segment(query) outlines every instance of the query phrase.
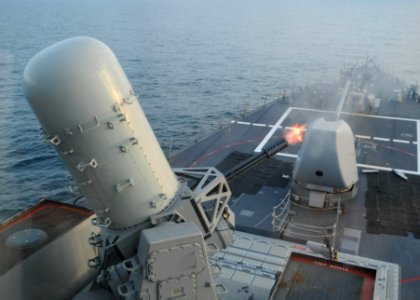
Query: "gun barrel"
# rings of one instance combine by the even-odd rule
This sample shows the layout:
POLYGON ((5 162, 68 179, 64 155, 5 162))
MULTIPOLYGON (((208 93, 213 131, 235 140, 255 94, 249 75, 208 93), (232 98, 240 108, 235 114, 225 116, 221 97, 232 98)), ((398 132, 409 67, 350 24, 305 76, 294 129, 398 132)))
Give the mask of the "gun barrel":
POLYGON ((263 148, 261 152, 243 161, 239 164, 235 166, 230 169, 225 173, 225 177, 227 181, 231 181, 236 177, 251 169, 259 164, 275 155, 278 152, 284 149, 288 146, 288 142, 284 139, 281 140, 265 148, 263 148))

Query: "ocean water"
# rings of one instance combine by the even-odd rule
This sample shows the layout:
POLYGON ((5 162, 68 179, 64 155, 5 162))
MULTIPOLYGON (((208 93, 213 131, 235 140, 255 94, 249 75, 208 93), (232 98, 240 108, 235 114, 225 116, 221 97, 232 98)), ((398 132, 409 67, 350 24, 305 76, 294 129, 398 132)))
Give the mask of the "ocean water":
POLYGON ((0 220, 46 197, 69 202, 76 196, 69 191, 72 180, 52 148, 42 142, 40 135, 40 127, 23 96, 22 87, 22 72, 28 60, 45 47, 68 37, 83 35, 99 38, 114 50, 140 99, 142 106, 166 153, 170 154, 183 148, 205 133, 239 116, 242 112, 276 99, 284 88, 320 81, 328 81, 337 78, 339 70, 343 65, 370 57, 376 58, 384 68, 410 83, 420 82, 420 1, 409 0, 212 0, 0 0, 0 220))

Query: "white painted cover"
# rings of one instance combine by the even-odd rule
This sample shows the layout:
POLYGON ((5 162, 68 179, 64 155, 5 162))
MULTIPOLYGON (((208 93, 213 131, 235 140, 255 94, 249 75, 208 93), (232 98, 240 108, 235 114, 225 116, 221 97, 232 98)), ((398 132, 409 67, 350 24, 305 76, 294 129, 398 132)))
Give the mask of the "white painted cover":
POLYGON ((314 121, 308 129, 306 133, 301 147, 299 151, 293 174, 294 179, 304 184, 320 187, 326 187, 334 189, 350 188, 358 179, 353 132, 348 124, 344 120, 330 121, 321 118, 314 121))
POLYGON ((43 50, 31 59, 24 70, 24 91, 29 103, 39 120, 47 136, 55 146, 93 210, 111 228, 120 228, 134 225, 144 221, 150 216, 163 210, 174 197, 178 188, 177 180, 167 161, 124 72, 112 51, 100 41, 86 37, 76 37, 62 41, 43 50))

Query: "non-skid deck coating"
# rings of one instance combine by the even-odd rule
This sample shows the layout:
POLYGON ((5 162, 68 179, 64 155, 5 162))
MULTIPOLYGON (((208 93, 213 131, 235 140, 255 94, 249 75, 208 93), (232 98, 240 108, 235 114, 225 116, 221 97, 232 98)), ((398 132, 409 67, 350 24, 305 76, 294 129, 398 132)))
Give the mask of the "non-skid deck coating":
POLYGON ((365 204, 367 212, 366 218, 368 222, 367 225, 367 231, 370 233, 382 234, 380 233, 408 236, 409 232, 413 234, 415 238, 420 238, 420 226, 419 222, 420 218, 420 177, 410 177, 408 181, 400 180, 394 180, 396 175, 390 172, 382 172, 377 174, 372 174, 368 176, 368 189, 365 195, 365 204))
MULTIPOLYGON (((367 191, 371 192, 369 177, 376 174, 364 174, 361 170, 369 169, 387 173, 395 169, 402 171, 410 178, 406 185, 418 189, 419 155, 420 114, 416 115, 420 105, 414 102, 389 102, 384 99, 375 114, 370 114, 350 111, 349 105, 345 103, 341 118, 349 123, 356 137, 355 145, 359 170, 358 195, 353 201, 346 204, 338 226, 338 244, 345 227, 360 230, 362 234, 359 255, 400 264, 402 271, 402 299, 416 299, 420 293, 420 282, 412 279, 420 276, 419 262, 420 252, 420 240, 413 237, 420 223, 414 224, 415 220, 413 212, 406 217, 407 222, 411 222, 410 228, 406 227, 405 235, 400 235, 399 222, 381 222, 381 230, 372 230, 371 215, 366 208, 373 205, 365 196, 367 191)), ((330 103, 320 109, 308 100, 311 95, 303 94, 287 100, 279 100, 256 111, 240 120, 233 120, 229 126, 223 128, 169 159, 173 167, 190 167, 222 165, 233 158, 228 155, 244 156, 260 151, 263 147, 283 137, 285 130, 297 123, 308 123, 318 117, 330 118, 335 112, 336 107, 330 103)), ((267 184, 275 179, 262 175, 255 187, 245 173, 230 185, 235 192, 231 202, 235 215, 239 230, 272 236, 277 236, 272 232, 271 217, 274 205, 286 195, 288 188, 267 184), (238 195, 240 184, 253 192, 238 195), (261 177, 265 177, 266 184, 261 184, 261 177)), ((275 157, 280 161, 294 164, 300 145, 291 145, 275 157)), ((290 165, 275 162, 271 165, 279 166, 279 170, 268 172, 276 175, 290 172, 290 165)), ((405 180, 390 172, 390 180, 397 184, 405 180)), ((260 168, 252 173, 264 173, 260 168)), ((412 201, 417 204, 420 200, 414 197, 412 201)), ((385 189, 379 189, 378 193, 385 193, 385 189)), ((403 216, 395 211, 395 216, 403 216)), ((389 205, 390 210, 396 207, 389 205)))
POLYGON ((298 254, 292 254, 292 255, 278 285, 276 295, 273 300, 288 299, 300 300, 311 299, 321 299, 325 300, 344 299, 356 299, 363 300, 372 299, 375 276, 375 271, 367 268, 353 267, 345 264, 337 263, 332 263, 319 258, 311 258, 298 254))
MULTIPOLYGON (((417 139, 420 132, 420 120, 412 118, 402 118, 373 115, 351 114, 342 113, 342 117, 351 127, 356 138, 357 163, 359 167, 363 167, 381 170, 398 169, 409 174, 420 175, 418 154, 420 151, 417 139)), ((228 127, 223 129, 216 134, 195 145, 193 152, 200 151, 199 156, 194 155, 186 161, 183 160, 189 149, 174 157, 171 161, 177 166, 186 166, 181 163, 187 163, 191 166, 200 166, 213 164, 215 158, 220 158, 221 154, 229 154, 231 150, 240 150, 246 152, 254 151, 259 152, 264 147, 279 138, 283 137, 285 130, 296 124, 307 124, 320 117, 327 119, 332 115, 332 111, 328 112, 323 112, 294 107, 283 107, 287 110, 274 120, 273 112, 277 111, 285 104, 275 103, 266 116, 258 116, 262 112, 258 112, 241 121, 235 121, 228 127)), ((296 158, 300 146, 292 146, 278 155, 286 157, 296 158)))

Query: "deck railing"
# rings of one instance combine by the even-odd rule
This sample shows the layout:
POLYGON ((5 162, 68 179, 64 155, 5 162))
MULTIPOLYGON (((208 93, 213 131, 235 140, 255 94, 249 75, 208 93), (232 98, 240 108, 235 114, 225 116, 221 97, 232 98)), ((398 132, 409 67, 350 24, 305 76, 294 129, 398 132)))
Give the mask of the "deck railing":
POLYGON ((335 245, 337 229, 341 208, 340 201, 336 207, 329 209, 324 209, 314 208, 293 203, 293 205, 299 206, 299 208, 315 211, 323 211, 327 212, 335 209, 335 216, 330 216, 333 218, 333 222, 324 226, 320 226, 307 223, 293 221, 293 216, 295 213, 290 210, 291 205, 290 194, 290 190, 285 197, 273 208, 272 221, 273 231, 277 233, 281 236, 306 241, 328 242, 331 246, 335 245))
POLYGON ((272 217, 272 221, 273 231, 282 233, 282 232, 285 228, 287 224, 287 219, 289 218, 290 210, 290 190, 289 190, 285 197, 280 201, 278 205, 276 205, 273 209, 272 217))

